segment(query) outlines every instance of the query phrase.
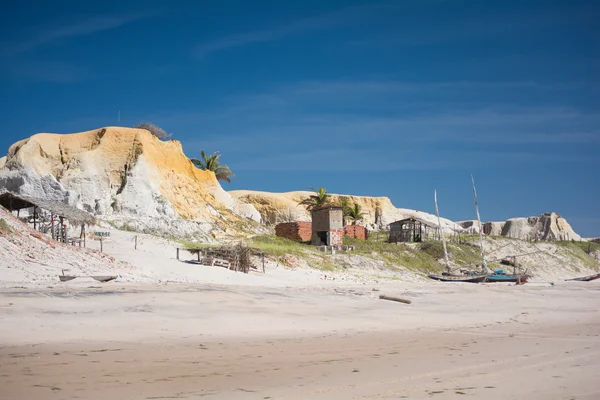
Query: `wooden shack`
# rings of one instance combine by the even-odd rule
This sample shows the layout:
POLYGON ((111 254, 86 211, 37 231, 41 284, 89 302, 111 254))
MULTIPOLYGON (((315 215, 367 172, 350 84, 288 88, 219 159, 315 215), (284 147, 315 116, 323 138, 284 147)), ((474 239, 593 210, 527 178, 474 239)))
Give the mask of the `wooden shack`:
POLYGON ((296 241, 303 242, 307 242, 311 241, 312 235, 312 226, 311 222, 303 221, 296 221, 290 222, 280 223, 276 225, 275 230, 276 236, 285 238, 296 241))
POLYGON ((412 217, 396 221, 389 224, 390 228, 389 239, 389 243, 406 242, 420 242, 437 238, 439 230, 437 226, 432 225, 427 222, 417 218, 412 217))
POLYGON ((85 226, 95 224, 95 219, 93 215, 62 202, 36 198, 4 191, 6 192, 0 192, 0 205, 12 212, 16 210, 18 215, 21 209, 33 209, 30 219, 34 229, 43 233, 50 233, 53 239, 67 244, 70 240, 72 244, 78 243, 85 246, 85 226), (74 239, 68 237, 66 220, 73 226, 81 226, 81 231, 79 238, 74 239), (42 213, 43 210, 47 211, 49 215, 42 213))
POLYGON ((312 223, 312 236, 311 241, 313 245, 322 246, 322 245, 331 246, 338 246, 343 245, 344 230, 343 225, 343 211, 342 207, 336 206, 325 206, 311 211, 312 223))

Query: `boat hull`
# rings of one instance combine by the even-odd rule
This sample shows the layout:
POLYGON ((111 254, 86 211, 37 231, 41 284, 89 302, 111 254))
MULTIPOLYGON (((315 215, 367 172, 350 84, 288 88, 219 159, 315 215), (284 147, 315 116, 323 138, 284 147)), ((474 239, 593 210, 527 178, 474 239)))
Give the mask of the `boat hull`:
POLYGON ((528 275, 488 275, 486 278, 486 282, 493 283, 511 282, 518 283, 526 283, 530 276, 528 275))
POLYGON ((477 283, 482 282, 486 279, 487 275, 436 275, 430 274, 432 275, 428 275, 429 278, 435 280, 445 282, 456 282, 477 283))
POLYGON ((588 276, 575 278, 569 279, 565 279, 565 281, 592 281, 598 279, 600 279, 600 273, 598 274, 596 274, 588 276))

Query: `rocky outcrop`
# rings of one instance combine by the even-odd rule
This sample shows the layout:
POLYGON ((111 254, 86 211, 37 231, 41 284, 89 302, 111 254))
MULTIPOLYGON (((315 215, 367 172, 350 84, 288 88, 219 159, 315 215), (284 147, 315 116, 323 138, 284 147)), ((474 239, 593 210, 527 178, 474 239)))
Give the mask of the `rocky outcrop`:
POLYGON ((212 172, 201 170, 195 167, 183 152, 181 143, 175 140, 164 142, 142 129, 110 127, 76 134, 38 134, 12 145, 0 171, 0 188, 35 197, 61 200, 80 207, 91 213, 118 223, 148 231, 157 230, 176 236, 197 233, 207 235, 222 222, 231 222, 241 218, 260 219, 260 215, 254 207, 239 202, 222 189, 212 172), (175 225, 173 221, 185 221, 175 225))
MULTIPOLYGON (((504 222, 487 222, 483 223, 483 233, 487 235, 496 236, 502 236, 526 240, 541 240, 548 241, 571 240, 581 240, 581 238, 572 228, 566 220, 556 213, 544 213, 538 217, 518 218, 511 218, 504 222)), ((468 232, 474 234, 479 232, 478 228, 479 224, 474 220, 456 222, 468 232)))
POLYGON ((566 220, 556 213, 552 212, 543 214, 538 217, 518 218, 512 218, 507 220, 502 229, 501 235, 503 236, 528 240, 543 240, 548 241, 571 240, 581 241, 581 236, 574 232, 572 228, 566 220))
POLYGON ((487 222, 483 224, 483 230, 484 234, 494 236, 500 236, 502 235, 502 231, 505 224, 504 222, 487 222))
MULTIPOLYGON (((265 223, 274 225, 282 222, 301 221, 310 221, 310 215, 304 206, 298 204, 313 193, 306 191, 300 191, 284 193, 274 193, 254 191, 240 190, 228 192, 235 198, 242 202, 253 205, 258 211, 265 223)), ((386 229, 391 222, 410 217, 418 218, 436 226, 438 225, 437 216, 416 210, 397 208, 393 205, 390 199, 386 197, 373 197, 346 195, 331 194, 331 203, 338 203, 340 197, 347 197, 351 203, 360 204, 365 215, 360 224, 365 226, 372 230, 386 229)), ((460 228, 448 219, 441 218, 442 228, 448 233, 451 233, 460 228)))
POLYGON ((476 220, 466 220, 462 221, 457 221, 456 224, 457 225, 461 228, 462 228, 462 232, 469 234, 474 234, 479 233, 479 222, 476 220))

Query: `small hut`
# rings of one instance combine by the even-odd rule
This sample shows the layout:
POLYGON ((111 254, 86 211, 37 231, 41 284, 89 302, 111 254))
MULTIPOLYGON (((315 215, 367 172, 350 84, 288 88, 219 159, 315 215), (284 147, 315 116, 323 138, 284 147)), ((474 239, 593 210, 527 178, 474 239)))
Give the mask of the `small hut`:
POLYGON ((66 243, 68 242, 67 232, 65 220, 69 221, 72 226, 81 226, 81 231, 79 241, 80 245, 82 240, 85 247, 85 229, 86 225, 92 225, 96 222, 94 216, 84 211, 71 206, 63 202, 36 198, 4 191, 0 193, 0 205, 12 212, 32 208, 33 210, 32 221, 34 230, 47 232, 49 230, 53 239, 66 243), (45 218, 39 211, 44 210, 50 213, 49 218, 45 218))
POLYGON ((427 222, 417 218, 412 217, 393 222, 390 225, 389 243, 406 242, 420 242, 436 238, 439 230, 437 226, 432 225, 427 222))
POLYGON ((311 211, 312 223, 312 236, 311 240, 313 245, 339 246, 343 244, 344 231, 343 224, 343 211, 342 207, 336 206, 325 206, 311 211))

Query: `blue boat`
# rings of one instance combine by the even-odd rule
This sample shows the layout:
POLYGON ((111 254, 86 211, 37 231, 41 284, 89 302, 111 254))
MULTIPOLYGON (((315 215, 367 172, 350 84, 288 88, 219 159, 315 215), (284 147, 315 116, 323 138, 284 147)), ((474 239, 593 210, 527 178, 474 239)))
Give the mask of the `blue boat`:
POLYGON ((486 282, 495 283, 505 282, 526 283, 531 276, 527 274, 507 274, 502 270, 497 270, 492 274, 488 275, 486 278, 486 282))

